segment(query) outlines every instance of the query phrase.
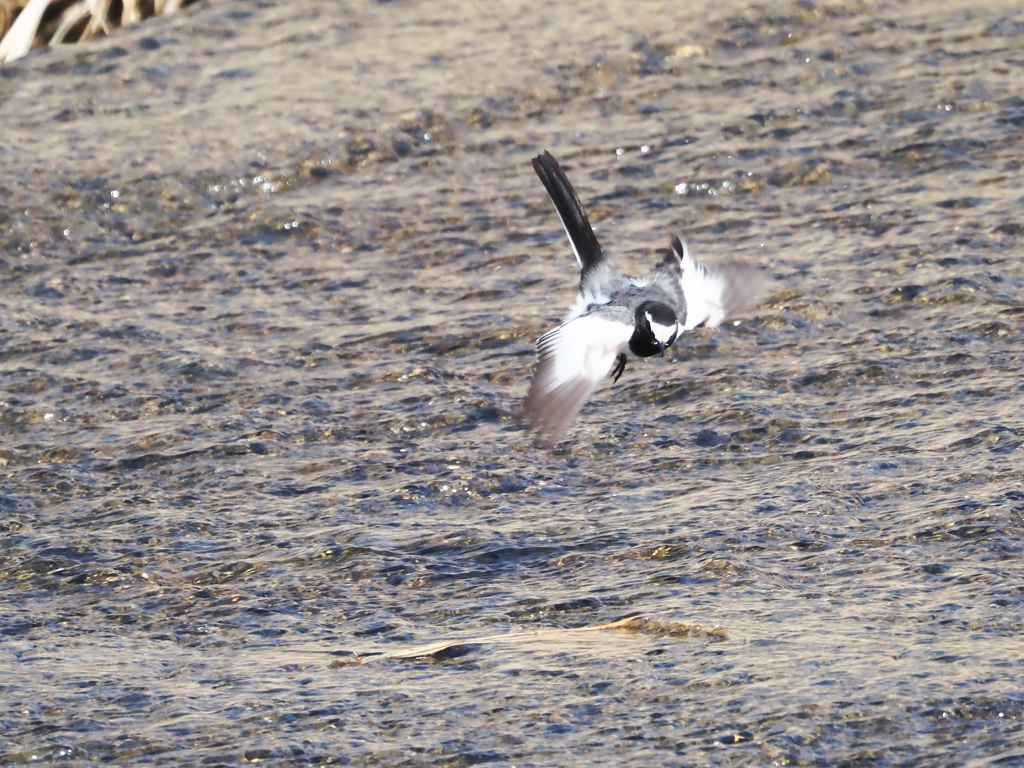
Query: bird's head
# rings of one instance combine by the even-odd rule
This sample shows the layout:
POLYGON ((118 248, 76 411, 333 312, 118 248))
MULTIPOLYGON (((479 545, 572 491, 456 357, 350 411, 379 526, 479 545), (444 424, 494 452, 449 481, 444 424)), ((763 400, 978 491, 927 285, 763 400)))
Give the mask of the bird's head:
POLYGON ((656 301, 645 301, 637 309, 635 315, 635 330, 629 342, 630 350, 639 357, 646 357, 661 353, 675 341, 680 329, 677 317, 673 309, 665 303, 656 301))

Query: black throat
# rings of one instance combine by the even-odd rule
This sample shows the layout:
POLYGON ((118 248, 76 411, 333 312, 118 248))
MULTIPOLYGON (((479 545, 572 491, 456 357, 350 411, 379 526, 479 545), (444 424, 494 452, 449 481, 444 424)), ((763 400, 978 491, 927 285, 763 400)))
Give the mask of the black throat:
POLYGON ((673 309, 664 303, 655 301, 645 301, 636 310, 634 331, 628 343, 629 350, 638 357, 647 357, 662 353, 669 346, 675 341, 675 334, 669 339, 663 343, 658 340, 651 327, 652 322, 667 327, 671 327, 677 323, 676 315, 673 309))
POLYGON ((638 357, 647 357, 657 355, 662 351, 662 347, 657 341, 649 330, 645 332, 638 327, 635 330, 628 343, 628 347, 633 354, 638 357))

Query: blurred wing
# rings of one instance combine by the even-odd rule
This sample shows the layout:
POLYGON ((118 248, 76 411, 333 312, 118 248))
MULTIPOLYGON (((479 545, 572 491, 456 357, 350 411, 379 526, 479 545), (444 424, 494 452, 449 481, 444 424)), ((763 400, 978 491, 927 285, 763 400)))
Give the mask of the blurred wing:
POLYGON ((683 330, 691 330, 703 324, 713 328, 725 321, 741 316, 755 307, 763 290, 765 281, 764 274, 760 269, 741 262, 710 266, 695 261, 690 257, 687 247, 675 236, 672 240, 672 248, 680 262, 682 271, 681 284, 686 304, 686 317, 683 330))
POLYGON ((523 414, 530 428, 535 431, 537 445, 552 446, 610 371, 617 357, 625 351, 634 330, 633 318, 626 309, 603 307, 563 324, 544 335, 537 343, 538 362, 529 393, 524 403, 523 414))

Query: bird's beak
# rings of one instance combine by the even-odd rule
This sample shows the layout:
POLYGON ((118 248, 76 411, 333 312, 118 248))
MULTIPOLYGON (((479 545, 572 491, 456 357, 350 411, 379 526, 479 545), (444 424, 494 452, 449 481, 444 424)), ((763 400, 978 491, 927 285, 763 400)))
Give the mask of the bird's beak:
POLYGON ((665 354, 666 344, 662 342, 659 342, 660 354, 660 355, 664 360, 665 354))

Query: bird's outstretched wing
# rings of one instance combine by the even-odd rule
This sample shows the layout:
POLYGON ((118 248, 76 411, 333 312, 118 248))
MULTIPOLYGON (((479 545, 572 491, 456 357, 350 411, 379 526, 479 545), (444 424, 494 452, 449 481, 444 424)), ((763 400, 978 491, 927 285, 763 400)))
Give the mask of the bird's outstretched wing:
POLYGON ((572 185, 556 160, 548 151, 532 160, 533 167, 552 201, 572 247, 581 271, 581 280, 585 279, 592 270, 607 258, 594 233, 586 213, 572 185))
POLYGON ((625 308, 603 307, 563 324, 546 333, 537 343, 538 361, 531 387, 523 407, 523 417, 528 421, 528 428, 535 432, 535 444, 543 446, 553 445, 611 370, 617 358, 625 352, 634 329, 633 318, 625 308))
POLYGON ((760 269, 742 262, 732 262, 711 266, 694 261, 684 244, 676 237, 672 237, 672 249, 681 266, 682 274, 680 282, 686 305, 686 314, 683 330, 687 331, 702 325, 714 327, 727 320, 737 318, 755 307, 765 287, 765 275, 760 269))

